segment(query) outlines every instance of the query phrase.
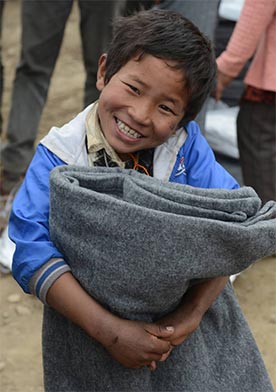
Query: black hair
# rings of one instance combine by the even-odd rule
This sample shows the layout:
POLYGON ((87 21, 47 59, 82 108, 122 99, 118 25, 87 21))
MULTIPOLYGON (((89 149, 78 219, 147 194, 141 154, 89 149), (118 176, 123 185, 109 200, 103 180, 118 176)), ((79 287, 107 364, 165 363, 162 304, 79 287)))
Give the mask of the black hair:
POLYGON ((195 25, 186 18, 180 14, 172 11, 155 9, 153 10, 141 11, 131 16, 117 18, 114 23, 113 37, 107 55, 106 65, 105 84, 109 81, 114 74, 132 58, 137 55, 149 54, 165 60, 172 60, 176 63, 175 68, 183 71, 185 86, 188 91, 188 103, 185 115, 180 125, 182 125, 195 118, 207 97, 214 87, 216 72, 216 61, 214 51, 211 43, 208 38, 203 35, 195 25))

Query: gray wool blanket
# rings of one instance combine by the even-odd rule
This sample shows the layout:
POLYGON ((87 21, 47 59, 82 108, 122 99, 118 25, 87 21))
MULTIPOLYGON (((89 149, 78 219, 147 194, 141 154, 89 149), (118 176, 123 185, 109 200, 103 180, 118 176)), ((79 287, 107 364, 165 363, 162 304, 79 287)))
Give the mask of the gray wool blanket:
MULTIPOLYGON (((130 170, 102 168, 81 168, 67 166, 55 168, 51 173, 50 230, 52 239, 70 266, 73 274, 87 292, 110 311, 124 318, 147 321, 155 321, 176 308, 190 285, 202 279, 238 273, 260 258, 276 252, 276 203, 271 201, 261 208, 260 200, 252 188, 246 187, 236 190, 202 189, 170 183, 165 183, 130 170)), ((185 391, 190 392, 267 392, 273 390, 256 344, 235 297, 232 287, 229 282, 225 288, 207 312, 197 330, 181 345, 174 349, 166 361, 158 364, 157 371, 151 372, 147 369, 127 369, 117 363, 99 343, 86 335, 82 330, 47 306, 44 311, 43 332, 43 353, 45 388, 48 392, 128 391, 147 392, 185 391)))

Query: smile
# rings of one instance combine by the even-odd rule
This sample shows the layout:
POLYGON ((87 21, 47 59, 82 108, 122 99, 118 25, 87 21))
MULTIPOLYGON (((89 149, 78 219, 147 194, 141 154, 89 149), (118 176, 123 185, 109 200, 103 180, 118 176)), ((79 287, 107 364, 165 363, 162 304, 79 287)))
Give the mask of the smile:
POLYGON ((120 120, 118 119, 116 119, 116 122, 120 131, 126 135, 134 139, 138 139, 144 137, 141 135, 133 129, 131 128, 120 120))

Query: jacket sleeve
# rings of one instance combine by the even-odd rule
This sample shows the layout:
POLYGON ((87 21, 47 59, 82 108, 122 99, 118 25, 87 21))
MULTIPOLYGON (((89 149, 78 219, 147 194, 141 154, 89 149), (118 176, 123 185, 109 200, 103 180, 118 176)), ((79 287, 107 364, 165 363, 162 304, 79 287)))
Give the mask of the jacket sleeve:
POLYGON ((37 148, 36 152, 27 172, 24 181, 15 198, 12 209, 9 224, 9 235, 11 239, 15 244, 16 248, 13 259, 12 270, 13 276, 25 292, 34 294, 45 303, 47 291, 53 282, 62 274, 70 269, 64 260, 62 255, 57 249, 50 239, 49 226, 48 220, 49 216, 49 177, 50 171, 56 166, 66 164, 41 144, 37 148))
POLYGON ((219 71, 231 77, 236 77, 244 66, 247 60, 249 60, 256 50, 261 38, 274 16, 275 8, 275 0, 245 0, 245 2, 239 19, 232 34, 226 49, 217 59, 217 64, 219 71))
MULTIPOLYGON (((240 188, 237 182, 216 160, 213 152, 206 140, 202 135, 196 122, 193 121, 188 124, 187 129, 188 136, 184 144, 178 154, 178 161, 182 156, 185 162, 186 180, 187 184, 195 187, 204 188, 211 188, 234 189, 240 188)), ((172 174, 173 175, 178 164, 177 161, 172 174)))

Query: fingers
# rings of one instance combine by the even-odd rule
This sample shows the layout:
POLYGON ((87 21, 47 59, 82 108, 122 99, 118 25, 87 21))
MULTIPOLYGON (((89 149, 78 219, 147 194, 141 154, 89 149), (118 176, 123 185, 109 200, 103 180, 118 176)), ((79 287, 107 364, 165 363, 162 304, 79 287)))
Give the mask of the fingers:
MULTIPOLYGON (((163 342, 159 340, 158 342, 158 346, 154 347, 153 351, 148 354, 147 355, 147 359, 145 363, 150 369, 151 370, 156 370, 157 364, 157 362, 164 361, 169 355, 171 351, 171 346, 169 342, 163 342), (160 344, 161 342, 161 346, 160 348, 160 344)), ((154 339, 158 340, 158 338, 154 337, 154 339)))
POLYGON ((150 371, 155 371, 157 368, 157 362, 158 361, 160 362, 164 362, 168 358, 174 347, 171 346, 168 352, 164 354, 162 354, 160 358, 158 358, 160 359, 156 361, 152 361, 149 365, 147 365, 150 371))
POLYGON ((145 324, 145 330, 152 335, 159 338, 169 338, 174 332, 174 327, 170 326, 165 326, 154 324, 145 324))
MULTIPOLYGON (((168 353, 171 347, 170 341, 169 340, 171 336, 172 336, 174 332, 174 328, 171 326, 166 326, 154 324, 146 324, 145 327, 146 332, 148 332, 151 336, 152 341, 154 345, 154 346, 151 351, 162 356, 164 354, 168 353)), ((155 359, 159 361, 161 357, 157 358, 153 358, 155 361, 155 359)))
POLYGON ((171 346, 168 352, 163 354, 162 355, 160 359, 158 360, 161 362, 165 361, 169 356, 171 352, 173 349, 173 347, 171 346))
POLYGON ((147 365, 150 371, 154 371, 158 368, 157 367, 156 361, 152 361, 149 365, 147 365))
MULTIPOLYGON (((163 341, 158 338, 154 337, 152 338, 155 339, 154 346, 154 347, 152 351, 153 352, 160 356, 167 353, 170 350, 171 346, 170 342, 163 340, 163 341)), ((158 361, 160 358, 159 356, 158 361)))

